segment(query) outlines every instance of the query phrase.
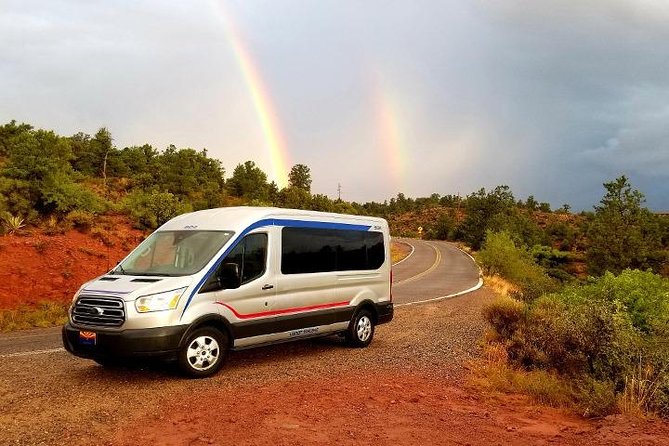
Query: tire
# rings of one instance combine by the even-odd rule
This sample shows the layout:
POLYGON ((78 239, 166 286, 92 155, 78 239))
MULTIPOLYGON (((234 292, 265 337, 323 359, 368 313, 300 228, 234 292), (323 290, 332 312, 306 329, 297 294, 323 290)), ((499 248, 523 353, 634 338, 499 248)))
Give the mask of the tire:
POLYGON ((186 341, 179 351, 178 358, 178 363, 181 370, 186 376, 193 378, 202 378, 210 376, 214 374, 220 369, 224 362, 228 351, 228 338, 226 334, 215 328, 211 327, 204 327, 195 330, 188 336, 186 341))
POLYGON ((375 329, 374 319, 372 313, 368 310, 362 309, 355 314, 350 323, 345 336, 348 346, 359 348, 367 347, 372 341, 375 329))

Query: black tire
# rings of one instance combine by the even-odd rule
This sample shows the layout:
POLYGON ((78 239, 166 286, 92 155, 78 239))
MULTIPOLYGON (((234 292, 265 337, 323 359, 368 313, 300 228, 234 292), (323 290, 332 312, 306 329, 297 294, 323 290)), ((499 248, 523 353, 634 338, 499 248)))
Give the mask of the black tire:
POLYGON ((181 370, 186 376, 193 378, 202 378, 210 376, 214 374, 220 369, 224 362, 228 352, 228 336, 224 333, 217 329, 212 327, 202 327, 189 334, 184 344, 181 348, 178 355, 178 363, 181 370))
POLYGON ((356 312, 350 323, 345 336, 346 341, 349 346, 359 348, 367 347, 372 341, 375 329, 374 318, 371 312, 365 309, 361 309, 360 311, 356 312))

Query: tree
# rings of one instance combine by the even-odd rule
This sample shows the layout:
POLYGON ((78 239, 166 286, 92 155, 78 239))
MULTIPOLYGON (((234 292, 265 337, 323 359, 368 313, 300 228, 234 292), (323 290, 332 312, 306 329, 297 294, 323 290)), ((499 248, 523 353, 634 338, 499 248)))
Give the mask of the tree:
POLYGON ((280 206, 287 208, 298 209, 311 209, 312 205, 312 197, 310 193, 302 188, 292 187, 288 187, 281 190, 278 198, 280 206))
POLYGON ((247 161, 243 164, 237 165, 233 172, 232 177, 227 182, 227 188, 229 193, 234 196, 249 200, 258 200, 264 202, 269 202, 269 196, 270 188, 267 182, 267 175, 261 169, 257 167, 253 161, 247 161))
MULTIPOLYGON (((500 215, 507 215, 516 204, 512 192, 508 186, 502 185, 489 192, 482 188, 478 191, 471 194, 465 200, 466 217, 459 227, 460 236, 466 242, 475 249, 479 249, 484 241, 486 232, 490 227, 491 222, 500 219, 500 215)), ((496 229, 501 230, 501 224, 496 229)))
POLYGON ((311 177, 310 168, 303 164, 295 164, 292 168, 289 174, 289 186, 296 188, 301 189, 309 193, 311 192, 311 185, 312 181, 311 177))
POLYGON ((529 211, 533 211, 537 210, 538 206, 538 203, 533 195, 529 195, 527 199, 525 205, 525 206, 529 211))
POLYGON ((195 210, 220 206, 221 202, 221 196, 224 186, 223 169, 219 160, 208 158, 206 150, 198 151, 189 148, 185 149, 178 149, 171 144, 165 151, 154 159, 152 165, 154 172, 154 184, 162 191, 170 192, 179 198, 190 202, 195 210))
POLYGON ((102 177, 105 185, 107 176, 107 161, 110 153, 113 149, 111 133, 104 127, 98 130, 93 138, 86 134, 80 132, 68 138, 72 152, 72 167, 77 171, 87 176, 96 177, 102 177))
POLYGON ((23 133, 30 132, 33 128, 31 125, 23 123, 17 125, 15 119, 6 124, 1 126, 0 127, 0 161, 9 155, 10 147, 14 138, 23 133))
POLYGON ((640 191, 633 189, 627 177, 623 175, 611 182, 604 183, 606 192, 599 205, 595 207, 595 213, 588 227, 587 234, 589 245, 586 255, 589 272, 594 275, 600 275, 607 271, 617 274, 626 269, 653 269, 658 272, 665 257, 662 251, 660 228, 658 217, 642 206, 646 199, 640 191))
MULTIPOLYGON (((75 182, 73 176, 74 172, 70 163, 73 157, 69 139, 58 136, 53 131, 31 130, 19 133, 8 141, 8 159, 1 172, 3 176, 12 180, 3 182, 3 192, 22 190, 29 198, 30 208, 22 211, 26 213, 35 210, 45 215, 54 212, 63 214, 75 209, 94 211, 102 211, 103 204, 93 193, 75 182)), ((16 201, 10 206, 16 207, 20 202, 16 201)))

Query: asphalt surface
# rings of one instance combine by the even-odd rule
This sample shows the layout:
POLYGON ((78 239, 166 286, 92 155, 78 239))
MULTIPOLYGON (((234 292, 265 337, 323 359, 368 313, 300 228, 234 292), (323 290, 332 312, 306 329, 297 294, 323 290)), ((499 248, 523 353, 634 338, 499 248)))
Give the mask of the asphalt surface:
MULTIPOLYGON (((393 301, 399 306, 445 297, 471 289, 479 283, 479 269, 471 258, 452 244, 446 242, 409 239, 394 239, 412 246, 412 252, 408 257, 393 266, 393 301)), ((0 360, 24 356, 62 351, 61 331, 59 327, 29 330, 4 334, 0 334, 0 360)))
POLYGON ((410 256, 393 267, 393 301, 399 305, 429 300, 452 295, 475 287, 479 282, 479 269, 470 256, 459 249, 451 243, 439 241, 428 241, 409 239, 395 239, 410 245, 415 249, 410 256))

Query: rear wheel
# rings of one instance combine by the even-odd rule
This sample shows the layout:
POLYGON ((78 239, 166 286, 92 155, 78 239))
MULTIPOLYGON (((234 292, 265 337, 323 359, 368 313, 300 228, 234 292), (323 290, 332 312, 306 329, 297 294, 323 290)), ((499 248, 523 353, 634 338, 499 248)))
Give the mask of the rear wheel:
POLYGON ((228 351, 228 339, 225 334, 217 329, 210 327, 203 327, 192 332, 188 337, 186 342, 179 352, 178 362, 181 369, 187 376, 197 378, 210 376, 217 372, 222 366, 228 351))
POLYGON ((365 347, 369 345, 373 338, 375 328, 374 321, 372 314, 369 310, 363 309, 356 313, 350 323, 345 336, 348 344, 353 347, 365 347))

